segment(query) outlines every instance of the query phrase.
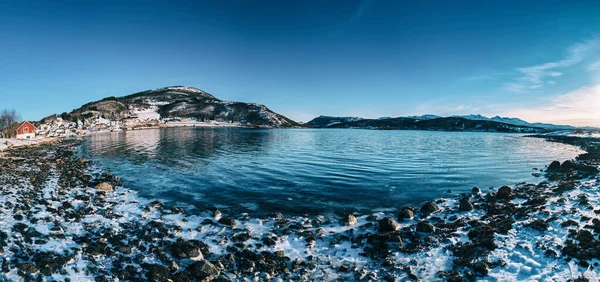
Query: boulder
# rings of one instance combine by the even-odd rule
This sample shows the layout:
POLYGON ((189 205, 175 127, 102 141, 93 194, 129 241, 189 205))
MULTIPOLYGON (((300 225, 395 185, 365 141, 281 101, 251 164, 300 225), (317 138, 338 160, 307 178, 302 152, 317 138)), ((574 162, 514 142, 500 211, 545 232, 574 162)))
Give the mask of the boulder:
POLYGON ((498 191, 495 196, 499 199, 508 200, 512 198, 512 188, 511 188, 507 186, 502 186, 498 191))
POLYGON ((567 160, 565 161, 564 161, 560 167, 561 170, 566 171, 572 170, 576 168, 576 164, 573 161, 567 160))
POLYGON ((553 161, 548 167, 547 171, 551 171, 551 172, 560 170, 561 166, 561 165, 559 161, 553 161))
POLYGON ((398 219, 399 221, 406 220, 411 220, 415 217, 414 216, 413 210, 407 207, 403 207, 405 208, 402 208, 398 215, 398 219))
POLYGON ((109 192, 114 191, 113 186, 110 184, 106 182, 103 182, 95 186, 95 189, 99 191, 105 192, 109 192))
POLYGON ((206 260, 202 260, 192 264, 187 267, 185 271, 187 272, 189 276, 196 278, 202 281, 208 278, 218 276, 221 272, 213 264, 206 260))
POLYGON ((473 210, 473 205, 469 198, 465 198, 467 197, 460 199, 459 211, 469 211, 473 210))
POLYGON ((380 220, 379 221, 379 232, 382 233, 395 231, 399 226, 399 225, 394 219, 390 217, 387 217, 380 220))
POLYGON ((170 246, 170 252, 173 256, 174 257, 179 259, 190 258, 196 258, 198 257, 203 258, 200 249, 197 245, 187 242, 180 238, 174 243, 170 246))
POLYGON ((357 224, 357 219, 351 214, 349 214, 345 216, 340 220, 340 224, 346 226, 352 226, 356 224, 357 224))
POLYGON ((234 226, 235 228, 236 224, 235 220, 230 218, 224 217, 220 219, 219 218, 218 223, 225 225, 233 228, 234 226))
POLYGON ((472 188, 472 194, 477 195, 481 193, 481 189, 477 187, 473 187, 475 188, 472 188))
POLYGON ((435 232, 435 228, 432 224, 427 221, 421 221, 417 224, 416 229, 417 232, 431 233, 435 232))
POLYGON ((434 202, 430 201, 424 204, 421 209, 421 212, 429 214, 434 212, 439 211, 439 208, 434 202))

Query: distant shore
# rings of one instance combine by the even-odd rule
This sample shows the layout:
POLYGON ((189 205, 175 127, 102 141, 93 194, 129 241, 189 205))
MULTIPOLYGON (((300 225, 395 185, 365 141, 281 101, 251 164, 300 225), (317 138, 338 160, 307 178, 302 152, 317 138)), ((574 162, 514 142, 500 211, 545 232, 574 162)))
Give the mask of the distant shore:
POLYGON ((52 277, 56 280, 87 281, 133 280, 144 281, 230 281, 246 279, 263 281, 304 280, 376 280, 395 281, 418 280, 469 281, 481 278, 503 280, 563 280, 585 278, 591 281, 600 277, 595 269, 600 252, 600 208, 600 193, 597 172, 600 151, 599 138, 544 137, 550 140, 579 146, 587 152, 573 161, 550 164, 544 173, 548 180, 537 184, 524 183, 489 191, 474 188, 472 193, 427 202, 418 207, 398 207, 398 214, 380 213, 347 215, 340 218, 329 218, 319 215, 287 217, 279 213, 261 219, 214 209, 191 215, 181 208, 142 198, 122 185, 119 177, 102 172, 94 163, 74 154, 82 140, 65 140, 9 149, 0 160, 0 185, 3 195, 0 199, 0 222, 4 231, 0 233, 0 246, 4 248, 1 277, 16 280, 52 277))

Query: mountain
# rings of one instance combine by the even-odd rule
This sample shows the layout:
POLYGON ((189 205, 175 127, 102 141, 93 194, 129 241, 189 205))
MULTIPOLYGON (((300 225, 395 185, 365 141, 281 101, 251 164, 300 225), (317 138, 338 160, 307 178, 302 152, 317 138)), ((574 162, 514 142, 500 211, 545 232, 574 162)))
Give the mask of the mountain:
POLYGON ((100 123, 105 124, 120 121, 130 121, 134 127, 138 124, 151 123, 163 123, 171 121, 206 122, 216 122, 261 127, 290 127, 299 126, 296 122, 272 111, 263 105, 250 103, 223 101, 206 92, 196 88, 181 86, 173 86, 141 92, 122 97, 110 97, 83 105, 69 113, 62 114, 61 118, 83 124, 84 127, 100 123))
POLYGON ((342 124, 362 120, 362 118, 356 117, 338 117, 326 116, 320 115, 322 116, 317 117, 310 121, 304 124, 304 126, 308 127, 317 128, 321 128, 330 127, 340 123, 342 124))
MULTIPOLYGON (((372 129, 395 130, 424 130, 447 131, 472 131, 495 132, 532 133, 546 132, 546 129, 529 126, 521 126, 483 119, 478 120, 459 117, 443 117, 428 119, 418 119, 407 117, 402 117, 386 119, 360 119, 349 121, 341 121, 327 124, 321 116, 305 124, 308 126, 316 128, 355 128, 372 129)), ((327 121, 336 121, 336 117, 327 117, 327 121)))
POLYGON ((440 116, 439 116, 431 114, 424 114, 426 115, 416 116, 407 116, 407 118, 417 119, 418 120, 428 120, 442 117, 440 116))
POLYGON ((479 114, 471 114, 473 115, 455 116, 453 117, 459 117, 471 120, 489 120, 509 124, 521 126, 536 127, 552 130, 571 129, 575 129, 575 127, 566 125, 558 125, 542 123, 530 123, 521 119, 517 118, 513 118, 496 116, 491 118, 486 117, 479 114))

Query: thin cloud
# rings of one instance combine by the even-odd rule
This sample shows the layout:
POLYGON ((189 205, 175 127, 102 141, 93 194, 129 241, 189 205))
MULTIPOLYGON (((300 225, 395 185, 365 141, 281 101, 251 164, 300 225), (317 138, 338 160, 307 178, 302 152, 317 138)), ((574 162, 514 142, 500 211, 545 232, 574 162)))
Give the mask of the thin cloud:
POLYGON ((552 80, 564 74, 558 69, 560 69, 572 66, 581 62, 593 51, 598 49, 600 46, 598 39, 594 39, 573 45, 569 48, 567 57, 561 60, 554 61, 532 66, 517 68, 516 71, 521 75, 512 82, 505 85, 504 89, 509 91, 522 93, 540 88, 552 81, 557 82, 552 80))
POLYGON ((597 61, 589 65, 588 68, 589 71, 595 71, 600 70, 600 60, 598 61, 597 61))
POLYGON ((567 93, 550 97, 541 106, 534 108, 515 108, 502 113, 508 116, 516 116, 528 121, 556 123, 557 124, 566 124, 578 126, 600 126, 600 84, 588 87, 583 87, 567 93))

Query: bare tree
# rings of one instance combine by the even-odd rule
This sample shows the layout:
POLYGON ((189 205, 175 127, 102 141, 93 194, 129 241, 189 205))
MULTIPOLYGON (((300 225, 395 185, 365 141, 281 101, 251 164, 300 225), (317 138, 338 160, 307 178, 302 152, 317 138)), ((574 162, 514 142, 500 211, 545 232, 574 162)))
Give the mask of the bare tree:
POLYGON ((17 112, 15 109, 4 109, 0 114, 0 135, 4 136, 8 136, 7 128, 11 125, 17 122, 21 122, 21 117, 17 112))

